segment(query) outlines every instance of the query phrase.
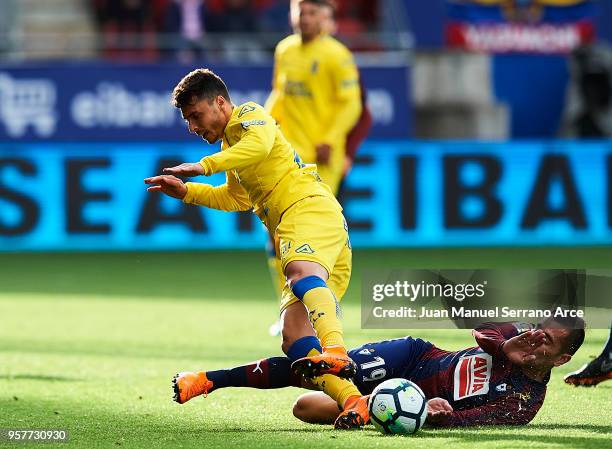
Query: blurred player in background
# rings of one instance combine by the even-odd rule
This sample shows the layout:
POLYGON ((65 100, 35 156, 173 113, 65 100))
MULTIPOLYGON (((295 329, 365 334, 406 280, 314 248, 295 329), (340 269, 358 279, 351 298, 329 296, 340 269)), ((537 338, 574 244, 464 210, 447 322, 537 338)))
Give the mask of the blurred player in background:
MULTIPOLYGON (((584 341, 584 321, 579 318, 546 319, 537 326, 521 323, 484 323, 472 331, 478 346, 456 351, 445 351, 422 339, 409 337, 367 344, 348 352, 358 367, 353 381, 364 395, 370 394, 377 385, 390 378, 405 378, 417 384, 429 399, 427 424, 442 427, 485 425, 525 425, 533 419, 543 404, 551 370, 568 362, 584 341)), ((291 386, 311 387, 290 372, 290 359, 275 357, 231 369, 207 371, 206 375, 211 381, 207 394, 219 388, 234 387, 269 389, 291 386)), ((333 422, 341 412, 338 406, 322 393, 306 393, 296 401, 293 411, 295 416, 305 422, 320 424, 333 422)))
POLYGON ((611 324, 609 336, 601 354, 589 363, 585 365, 577 371, 567 374, 564 379, 566 383, 576 386, 594 386, 606 380, 612 379, 612 324, 611 324))
MULTIPOLYGON (((312 167, 304 164, 284 137, 273 118, 258 104, 250 102, 237 106, 232 103, 225 83, 210 70, 198 69, 185 76, 173 90, 174 103, 188 124, 189 130, 211 143, 222 140, 222 150, 195 163, 186 163, 163 170, 167 174, 144 179, 150 192, 161 192, 187 203, 228 211, 244 211, 253 209, 278 244, 277 249, 287 281, 281 299, 283 350, 293 362, 290 368, 330 395, 344 411, 335 423, 338 428, 357 428, 363 423, 364 403, 354 384, 345 379, 353 376, 356 369, 345 348, 340 320, 339 301, 348 287, 352 265, 352 255, 342 208, 312 167), (175 176, 208 176, 225 171, 226 183, 217 187, 207 184, 184 182, 175 176)), ((194 396, 205 393, 211 384, 205 373, 183 372, 174 377, 175 400, 182 404, 194 396)))
MULTIPOLYGON (((361 112, 357 121, 346 137, 345 152, 345 160, 343 172, 339 187, 336 195, 337 197, 342 189, 343 181, 351 170, 357 152, 360 146, 366 139, 372 126, 372 117, 369 109, 367 105, 367 92, 359 72, 359 81, 361 105, 361 112)), ((333 2, 330 1, 321 6, 323 19, 322 24, 323 32, 334 37, 337 31, 337 24, 335 14, 335 7, 333 2)))
POLYGON ((333 26, 333 7, 328 0, 293 0, 291 7, 292 22, 296 25, 296 33, 283 40, 276 46, 272 91, 265 107, 279 124, 283 133, 305 163, 316 163, 322 180, 336 193, 344 173, 347 135, 356 124, 362 110, 358 71, 351 53, 344 45, 328 34, 329 28, 333 26))
MULTIPOLYGON (((292 0, 291 5, 291 23, 295 33, 280 42, 276 48, 272 91, 265 107, 277 121, 287 139, 306 164, 317 164, 318 173, 336 196, 343 178, 350 170, 355 153, 371 127, 371 116, 365 104, 365 89, 361 86, 358 71, 350 51, 341 43, 332 37, 336 30, 334 4, 328 0, 292 0)), ((277 292, 282 291, 284 279, 270 243, 268 252, 270 269, 277 292)), ((279 329, 278 324, 272 324, 270 334, 275 335, 279 329)))

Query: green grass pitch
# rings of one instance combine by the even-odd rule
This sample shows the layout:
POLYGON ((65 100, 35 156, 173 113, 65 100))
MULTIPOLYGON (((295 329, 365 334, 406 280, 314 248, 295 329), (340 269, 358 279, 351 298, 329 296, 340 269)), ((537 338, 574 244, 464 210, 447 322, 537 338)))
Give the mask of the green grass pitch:
MULTIPOLYGON (((61 428, 70 431, 70 443, 44 446, 87 448, 167 448, 172 447, 215 448, 398 448, 595 448, 612 447, 612 381, 591 389, 570 388, 562 383, 562 376, 598 354, 607 335, 605 330, 591 330, 574 360, 553 374, 545 404, 534 421, 526 427, 477 428, 446 430, 424 429, 414 437, 384 437, 371 427, 359 432, 334 431, 330 427, 303 424, 291 416, 291 404, 300 392, 297 388, 264 391, 240 389, 221 390, 181 406, 171 402, 170 378, 176 371, 227 367, 280 353, 278 338, 269 337, 266 330, 276 317, 277 308, 262 252, 203 252, 191 253, 0 254, 0 428, 61 428)), ((359 291, 361 271, 368 267, 398 268, 403 267, 612 267, 610 248, 557 248, 507 249, 482 249, 357 251, 355 257, 353 282, 343 302, 346 338, 349 347, 385 337, 405 335, 405 331, 364 331, 359 328, 359 291)), ((414 335, 430 339, 447 350, 474 344, 468 330, 416 330, 414 335)), ((0 446, 19 447, 23 445, 0 442, 0 446)))

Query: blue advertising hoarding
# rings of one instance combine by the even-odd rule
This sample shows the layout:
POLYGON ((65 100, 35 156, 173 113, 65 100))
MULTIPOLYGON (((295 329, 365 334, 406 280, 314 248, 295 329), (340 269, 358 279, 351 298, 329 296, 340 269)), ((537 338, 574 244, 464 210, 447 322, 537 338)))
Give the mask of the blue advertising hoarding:
MULTIPOLYGON (((102 63, 65 64, 0 66, 0 141, 184 141, 189 139, 179 113, 170 103, 172 89, 180 79, 195 67, 170 64, 131 65, 102 63)), ((411 136, 412 120, 409 93, 409 69, 406 65, 362 68, 361 75, 368 92, 368 102, 374 120, 370 136, 377 138, 403 138, 411 136)), ((208 65, 228 83, 233 102, 239 104, 248 101, 264 103, 270 91, 272 70, 270 65, 256 66, 208 65)))
MULTIPOLYGON (((346 182, 345 208, 354 247, 384 247, 512 245, 592 245, 612 243, 612 142, 432 143, 401 141, 371 141, 363 146, 359 160, 346 182)), ((147 193, 142 180, 173 163, 197 160, 212 148, 201 144, 111 143, 31 144, 0 145, 0 251, 42 250, 143 250, 249 248, 263 247, 266 235, 254 216, 216 211, 186 205, 160 195, 147 193)), ((219 174, 199 182, 222 183, 225 177, 219 174)))

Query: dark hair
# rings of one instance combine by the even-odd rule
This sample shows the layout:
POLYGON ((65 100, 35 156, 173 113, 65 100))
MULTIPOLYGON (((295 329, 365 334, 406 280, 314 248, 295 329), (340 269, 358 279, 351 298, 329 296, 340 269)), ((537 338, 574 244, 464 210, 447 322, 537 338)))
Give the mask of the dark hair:
POLYGON ((563 339, 562 346, 562 351, 571 355, 574 355, 584 342, 585 336, 585 331, 586 323, 581 317, 564 317, 560 316, 546 319, 541 325, 547 324, 551 327, 558 327, 569 330, 569 334, 563 339))
POLYGON ((227 87, 223 80, 211 70, 201 68, 188 73, 175 87, 172 94, 173 104, 177 109, 193 103, 199 100, 206 99, 210 101, 214 100, 217 96, 221 96, 231 102, 227 87))
POLYGON ((334 11, 335 13, 335 2, 332 0, 299 0, 297 4, 304 3, 309 3, 320 6, 324 6, 331 7, 334 11))

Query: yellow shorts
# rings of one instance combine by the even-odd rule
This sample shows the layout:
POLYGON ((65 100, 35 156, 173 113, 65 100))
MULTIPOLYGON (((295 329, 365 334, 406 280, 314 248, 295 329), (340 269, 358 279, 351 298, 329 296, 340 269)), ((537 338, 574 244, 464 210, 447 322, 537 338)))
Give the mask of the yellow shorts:
POLYGON ((317 172, 323 182, 329 186, 334 196, 337 196, 340 185, 343 175, 342 171, 343 167, 340 170, 336 167, 332 167, 328 165, 317 165, 317 172))
MULTIPOLYGON (((288 263, 294 261, 311 261, 316 262, 323 266, 330 275, 326 283, 339 302, 348 287, 351 274, 352 264, 352 254, 346 222, 337 201, 333 198, 322 196, 312 196, 298 202, 285 211, 275 233, 275 240, 278 244, 277 254, 280 258, 283 272, 288 263)), ((282 291, 280 309, 281 313, 290 305, 300 300, 292 292, 286 283, 282 291)))

